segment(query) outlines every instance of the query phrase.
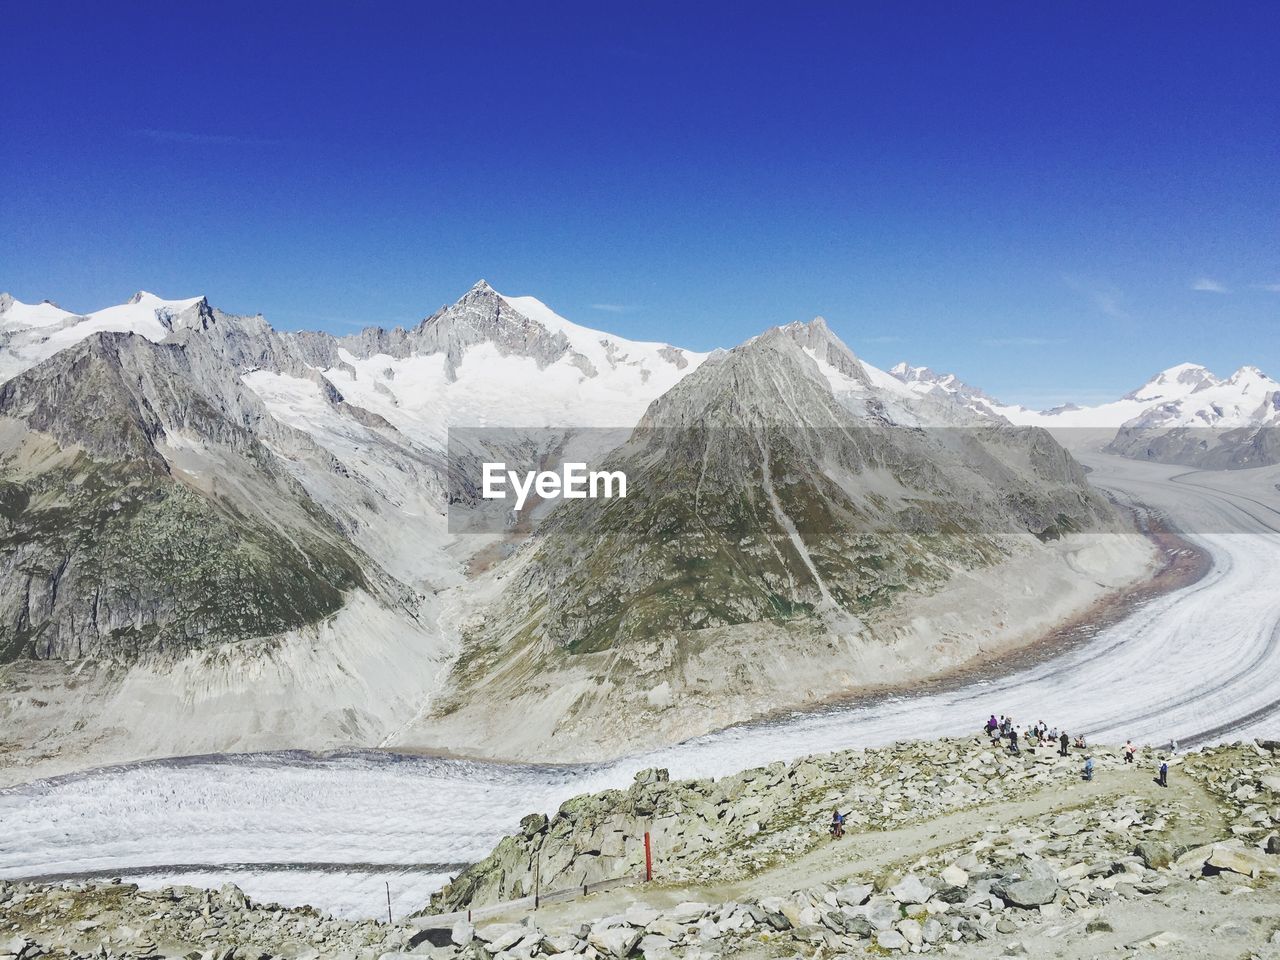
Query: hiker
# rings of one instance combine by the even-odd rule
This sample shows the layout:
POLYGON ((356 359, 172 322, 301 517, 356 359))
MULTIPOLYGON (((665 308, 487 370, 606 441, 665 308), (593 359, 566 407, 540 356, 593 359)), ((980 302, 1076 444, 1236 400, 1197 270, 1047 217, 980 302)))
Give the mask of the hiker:
POLYGON ((1086 741, 1084 735, 1080 735, 1075 738, 1073 745, 1075 749, 1086 749, 1086 741))
POLYGON ((1064 730, 1061 734, 1059 739, 1060 745, 1060 756, 1068 756, 1069 737, 1067 732, 1064 730))
POLYGON ((839 839, 843 837, 844 833, 844 829, 845 815, 840 813, 838 809, 834 809, 830 829, 830 834, 833 839, 839 839))
POLYGON ((997 731, 999 725, 995 715, 993 713, 987 721, 985 729, 989 737, 996 729, 997 731))
POLYGON ((1128 764, 1133 764, 1135 757, 1136 749, 1131 740, 1127 740, 1124 749, 1124 762, 1128 764))
POLYGON ((1156 782, 1162 787, 1167 787, 1168 763, 1163 758, 1159 768, 1159 774, 1156 782))
POLYGON ((1018 742, 1019 738, 1018 730, 1015 728, 1010 731, 1010 741, 1008 750, 1010 754, 1020 755, 1020 751, 1018 742))
POLYGON ((1094 763, 1093 758, 1089 756, 1085 760, 1083 779, 1087 781, 1093 781, 1094 763))
POLYGON ((1170 751, 1171 755, 1176 755, 1178 751, 1178 741, 1175 739, 1171 739, 1170 744, 1170 751))

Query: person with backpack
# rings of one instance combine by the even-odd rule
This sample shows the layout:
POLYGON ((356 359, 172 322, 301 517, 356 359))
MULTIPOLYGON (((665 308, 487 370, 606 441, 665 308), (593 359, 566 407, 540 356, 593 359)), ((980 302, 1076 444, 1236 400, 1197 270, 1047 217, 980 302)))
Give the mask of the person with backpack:
POLYGON ((1094 762, 1092 757, 1088 756, 1085 761, 1083 777, 1084 781, 1093 781, 1094 766, 1094 762))
POLYGON ((1161 764, 1160 764, 1157 782, 1161 787, 1167 788, 1168 762, 1162 758, 1161 764))
POLYGON ((1061 734, 1059 739, 1060 747, 1059 755, 1064 757, 1068 756, 1069 737, 1067 732, 1064 730, 1061 734))
POLYGON ((1134 761, 1136 752, 1136 747, 1133 745, 1131 740, 1127 740, 1123 751, 1124 755, 1124 762, 1131 765, 1134 761))

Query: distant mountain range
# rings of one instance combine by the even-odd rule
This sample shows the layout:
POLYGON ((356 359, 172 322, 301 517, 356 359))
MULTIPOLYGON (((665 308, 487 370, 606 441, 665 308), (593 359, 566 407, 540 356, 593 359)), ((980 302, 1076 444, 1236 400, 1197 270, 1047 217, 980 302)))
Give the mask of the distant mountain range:
POLYGON ((529 756, 599 752, 600 744, 670 739, 821 695, 927 674, 1017 637, 1142 572, 1145 547, 1094 544, 1082 533, 1126 528, 1046 427, 1111 426, 1120 453, 1241 466, 1275 451, 1251 439, 1275 420, 1276 384, 1253 370, 1220 382, 1203 368, 1174 368, 1114 405, 1039 413, 1004 405, 952 377, 902 365, 887 373, 860 360, 819 320, 774 328, 733 349, 706 354, 618 337, 571 323, 532 297, 504 297, 483 281, 409 330, 371 327, 349 336, 274 330, 263 317, 225 314, 201 298, 166 300, 142 291, 125 304, 84 315, 0 295, 0 657, 28 694, 0 701, 7 727, 44 739, 124 757, 218 749, 394 743, 529 756), (634 492, 606 507, 577 500, 540 508, 540 524, 462 537, 448 523, 473 460, 450 458, 449 429, 501 427, 482 452, 540 463, 578 455, 628 470, 634 492), (1224 430, 1213 458, 1184 438, 1202 424, 1224 430), (22 665, 71 665, 78 694, 60 676, 22 665))
POLYGON ((1003 403, 953 376, 900 362, 890 372, 917 393, 951 402, 981 415, 1002 418, 1016 424, 1046 427, 1063 439, 1065 431, 1087 431, 1096 436, 1098 430, 1114 431, 1108 450, 1139 459, 1150 459, 1206 468, 1239 468, 1280 462, 1280 383, 1253 366, 1245 366, 1223 380, 1201 365, 1186 363, 1163 370, 1137 389, 1116 400, 1094 406, 1067 406, 1041 411, 1003 403))

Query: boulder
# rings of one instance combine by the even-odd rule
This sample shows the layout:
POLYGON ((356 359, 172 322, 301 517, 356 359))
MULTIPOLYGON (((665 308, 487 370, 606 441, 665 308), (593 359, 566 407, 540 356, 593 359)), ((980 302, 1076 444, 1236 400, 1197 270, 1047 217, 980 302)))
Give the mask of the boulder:
POLYGON ((576 953, 580 945, 579 939, 571 934, 561 934, 549 935, 544 937, 541 944, 543 952, 548 954, 567 953, 576 953))
POLYGON ((606 956, 617 958, 624 958, 629 956, 641 939, 641 932, 628 926, 617 926, 604 928, 594 928, 587 937, 589 945, 606 956))
POLYGON ((673 960, 672 942, 664 937, 652 934, 647 934, 641 938, 638 944, 639 953, 647 960, 673 960))
POLYGON ((508 923, 510 924, 492 924, 485 927, 477 928, 474 932, 475 937, 488 945, 489 952, 496 953, 515 945, 529 932, 528 928, 521 924, 508 923))
POLYGON ((903 934, 895 930, 885 930, 878 933, 876 937, 876 943, 879 948, 886 951, 900 951, 905 952, 909 946, 909 942, 903 934))
POLYGON ((1173 858, 1171 848, 1166 844, 1151 840, 1145 840, 1138 843, 1134 849, 1134 854, 1141 859, 1143 865, 1150 869, 1161 869, 1169 867, 1173 858))
POLYGON ((969 878, 968 873, 963 869, 953 864, 941 871, 940 877, 948 886, 955 887, 963 887, 967 885, 969 878))
POLYGON ((695 923, 708 913, 710 907, 707 903, 692 901, 686 901, 664 912, 663 917, 673 922, 686 925, 695 923))
POLYGON ((659 911, 648 908, 638 904, 633 904, 622 914, 623 918, 628 924, 638 927, 647 927, 658 919, 660 915, 659 911))
POLYGON ((1227 871, 1255 878, 1271 867, 1261 856, 1246 850, 1217 844, 1206 861, 1206 866, 1222 871, 1227 871))
POLYGON ((914 919, 904 919, 898 923, 897 929, 905 938, 912 947, 919 947, 924 941, 922 924, 914 919))
POLYGON ((1056 896, 1058 887, 1055 881, 1044 879, 1028 879, 994 885, 991 891, 1012 906, 1028 909, 1052 902, 1056 896))
POLYGON ((933 944, 939 942, 945 934, 945 929, 939 920, 933 917, 929 917, 924 923, 922 927, 922 932, 923 938, 926 943, 933 944))
POLYGON ((871 884, 849 884, 834 890, 833 897, 838 904, 848 906, 859 906, 867 901, 874 889, 871 884))
POLYGON ((465 919, 461 919, 454 924, 451 930, 451 941, 457 946, 461 948, 467 947, 475 937, 475 927, 465 919))
POLYGON ((678 941, 685 935, 687 924, 678 923, 666 917, 661 917, 646 925, 646 932, 660 936, 673 941, 678 941))
POLYGON ((532 838, 546 829, 549 822, 546 815, 536 813, 528 815, 521 819, 520 824, 522 835, 526 838, 532 838))
POLYGON ((909 874, 891 888, 890 893, 898 903, 925 903, 934 895, 934 890, 926 885, 917 877, 909 874))

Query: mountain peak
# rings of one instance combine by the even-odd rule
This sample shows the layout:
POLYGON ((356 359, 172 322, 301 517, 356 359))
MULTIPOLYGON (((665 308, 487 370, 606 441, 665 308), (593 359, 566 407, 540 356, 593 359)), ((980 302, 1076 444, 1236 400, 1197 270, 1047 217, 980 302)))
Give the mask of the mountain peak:
POLYGON ((1232 385, 1240 385, 1255 382, 1262 382, 1268 385, 1274 385, 1275 381, 1257 366, 1251 365, 1244 365, 1234 372, 1225 382, 1232 385))
POLYGON ((1141 400, 1172 399, 1183 396, 1207 385, 1216 385, 1220 380, 1206 367, 1195 363, 1185 362, 1170 367, 1157 373, 1141 387, 1127 395, 1124 399, 1141 400))

